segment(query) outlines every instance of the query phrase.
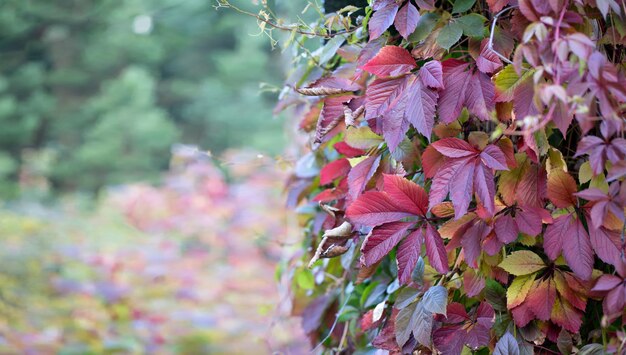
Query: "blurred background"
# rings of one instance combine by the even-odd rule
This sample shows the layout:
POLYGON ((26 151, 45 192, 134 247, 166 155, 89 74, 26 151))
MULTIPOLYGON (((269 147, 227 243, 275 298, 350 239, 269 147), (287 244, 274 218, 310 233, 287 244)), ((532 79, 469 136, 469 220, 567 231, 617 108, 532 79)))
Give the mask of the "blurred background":
MULTIPOLYGON (((280 49, 272 50, 272 42, 261 33, 255 19, 227 9, 215 10, 215 0, 2 0, 0 10, 0 354, 25 354, 178 353, 183 354, 301 352, 306 350, 298 323, 286 318, 278 305, 284 292, 276 282, 284 247, 299 235, 289 231, 290 217, 283 208, 282 183, 285 178, 283 153, 289 137, 285 117, 274 117, 272 110, 289 65, 280 49)), ((307 1, 275 0, 268 5, 278 13, 298 16, 307 1)), ((258 12, 258 4, 247 0, 232 2, 247 11, 258 12)))

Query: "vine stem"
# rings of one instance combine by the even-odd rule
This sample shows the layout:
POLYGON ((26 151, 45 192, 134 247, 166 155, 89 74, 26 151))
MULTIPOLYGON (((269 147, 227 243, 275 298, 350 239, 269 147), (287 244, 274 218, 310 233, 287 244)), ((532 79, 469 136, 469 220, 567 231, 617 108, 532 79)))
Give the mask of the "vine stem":
POLYGON ((217 0, 218 5, 214 7, 218 10, 220 8, 226 8, 231 9, 237 12, 258 19, 256 20, 262 22, 272 27, 284 31, 292 32, 293 31, 300 34, 313 37, 320 37, 328 39, 332 38, 338 35, 354 32, 355 28, 350 30, 346 29, 333 32, 327 34, 314 32, 304 31, 297 28, 298 25, 292 25, 286 26, 280 25, 266 18, 260 16, 251 12, 244 10, 234 5, 227 1, 223 0, 217 0))
POLYGON ((490 34, 487 48, 493 52, 501 59, 507 63, 509 64, 513 64, 514 63, 502 54, 497 51, 493 48, 493 43, 495 31, 495 27, 498 19, 501 15, 510 10, 518 7, 518 5, 513 5, 504 9, 499 12, 493 17, 490 29, 490 34))

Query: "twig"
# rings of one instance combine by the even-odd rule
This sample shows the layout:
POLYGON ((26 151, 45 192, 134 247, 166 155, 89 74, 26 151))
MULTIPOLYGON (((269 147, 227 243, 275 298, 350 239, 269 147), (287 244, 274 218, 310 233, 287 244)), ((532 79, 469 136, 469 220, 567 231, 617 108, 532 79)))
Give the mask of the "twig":
POLYGON ((493 42, 495 31, 495 29, 496 23, 499 17, 500 16, 507 11, 518 7, 518 5, 513 5, 511 6, 506 8, 497 13, 493 18, 490 30, 490 34, 487 48, 492 51, 500 58, 504 61, 509 64, 513 64, 513 62, 493 48, 493 42))
POLYGON ((220 8, 229 8, 239 13, 252 17, 256 18, 257 20, 277 29, 290 32, 294 31, 297 33, 308 36, 317 37, 322 37, 328 39, 332 38, 338 35, 354 32, 356 29, 347 30, 347 29, 337 31, 326 34, 322 33, 304 31, 297 28, 298 25, 293 25, 283 26, 269 20, 258 15, 239 8, 233 5, 227 1, 221 0, 217 0, 218 4, 219 5, 215 6, 216 10, 220 8))

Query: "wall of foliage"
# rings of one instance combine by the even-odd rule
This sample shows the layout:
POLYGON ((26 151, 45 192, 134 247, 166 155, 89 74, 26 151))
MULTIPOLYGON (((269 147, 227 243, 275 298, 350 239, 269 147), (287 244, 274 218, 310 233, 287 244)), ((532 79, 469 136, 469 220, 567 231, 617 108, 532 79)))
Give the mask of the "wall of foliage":
POLYGON ((361 8, 350 5, 323 15, 316 24, 273 22, 271 16, 259 17, 259 23, 292 31, 294 66, 278 108, 291 106, 310 138, 289 182, 289 204, 298 207, 305 236, 302 245, 304 253, 291 259, 293 312, 303 317, 303 326, 316 350, 333 352, 384 349, 392 353, 493 354, 623 354, 626 349, 626 274, 624 208, 626 203, 625 74, 626 6, 618 0, 373 0, 361 8))

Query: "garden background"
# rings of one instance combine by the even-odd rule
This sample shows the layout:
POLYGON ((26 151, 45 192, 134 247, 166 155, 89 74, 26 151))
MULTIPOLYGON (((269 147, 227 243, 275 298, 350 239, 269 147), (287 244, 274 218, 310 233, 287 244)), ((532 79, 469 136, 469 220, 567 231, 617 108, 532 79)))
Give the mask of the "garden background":
MULTIPOLYGON (((292 135, 285 117, 274 117, 272 109, 285 76, 286 56, 261 32, 255 20, 229 10, 216 10, 211 0, 9 0, 0 2, 0 244, 0 354, 177 353, 234 353, 280 350, 298 352, 306 347, 297 320, 285 318, 290 306, 281 281, 280 261, 299 237, 295 225, 284 208, 283 183, 293 159, 286 148, 292 135)), ((304 2, 289 0, 268 4, 279 13, 299 15, 304 2)), ((239 1, 242 10, 256 8, 251 1, 239 1)))

